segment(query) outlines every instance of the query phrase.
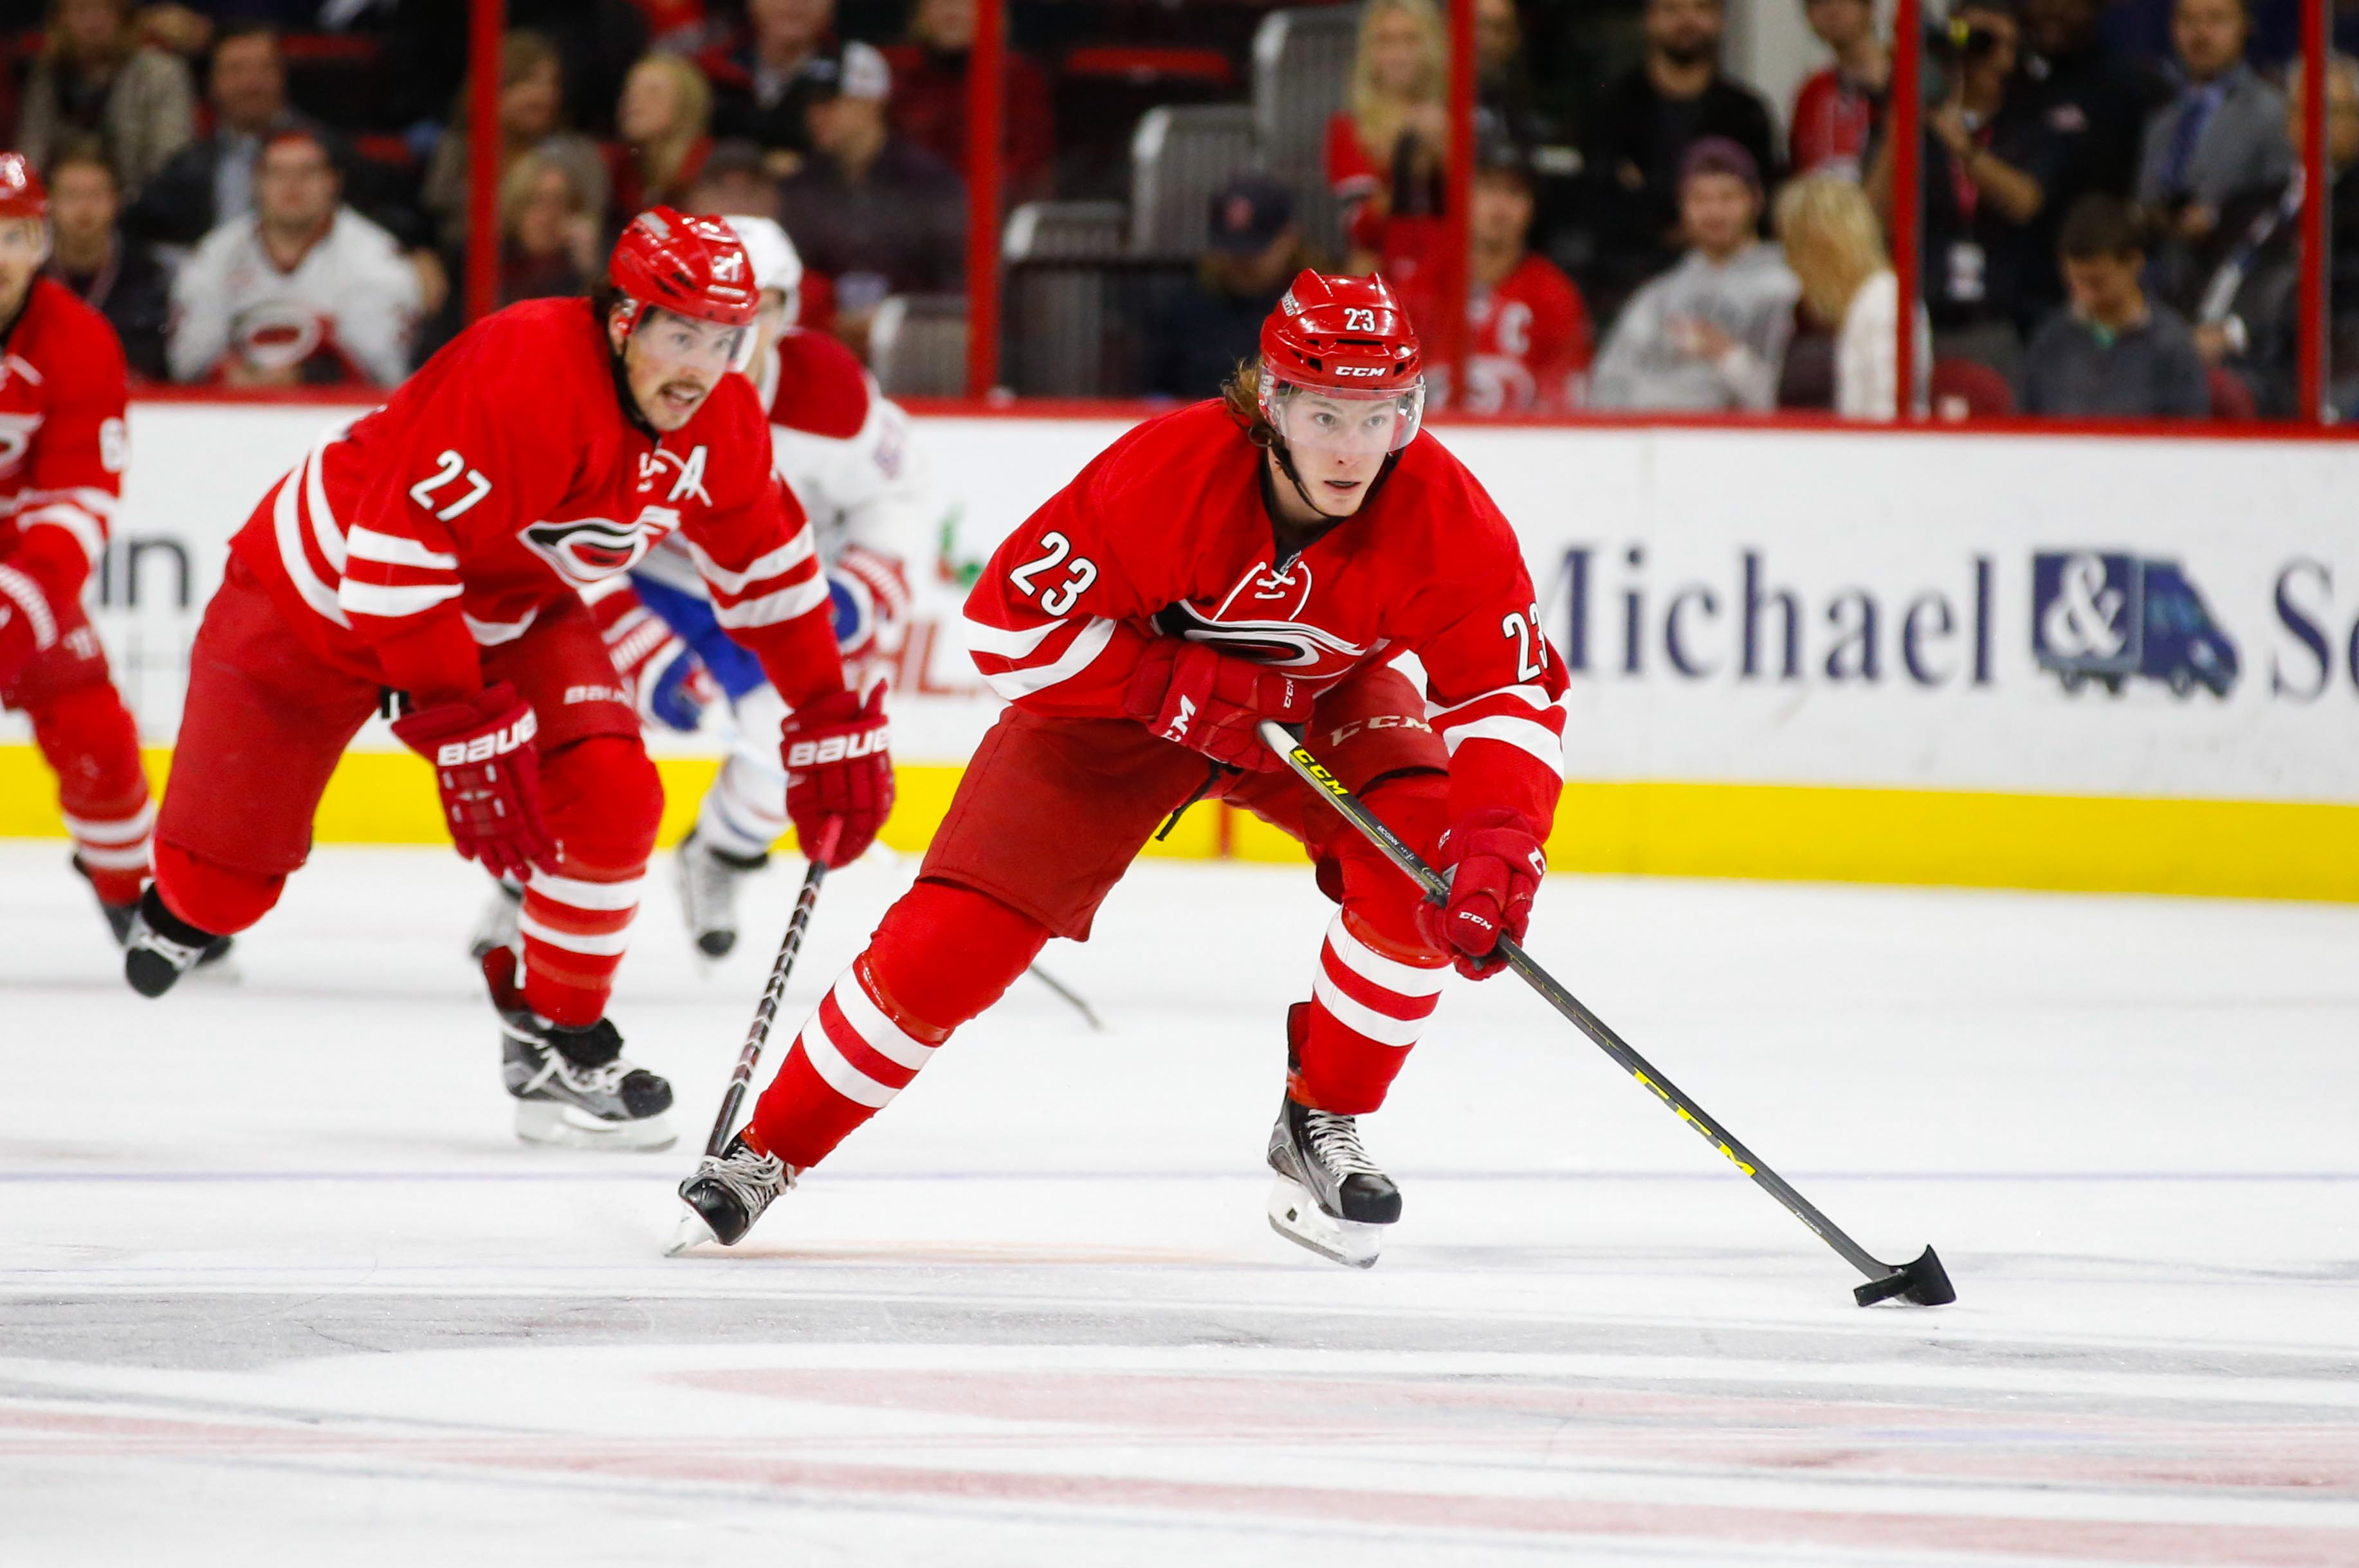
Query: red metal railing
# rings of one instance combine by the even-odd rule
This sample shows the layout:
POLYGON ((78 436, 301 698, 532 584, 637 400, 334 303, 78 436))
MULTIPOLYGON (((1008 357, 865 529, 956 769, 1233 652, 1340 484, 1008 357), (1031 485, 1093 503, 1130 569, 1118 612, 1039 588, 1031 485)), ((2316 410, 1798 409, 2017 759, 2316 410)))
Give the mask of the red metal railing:
POLYGON ((1920 0, 1897 0, 1894 23, 1896 38, 1890 82, 1891 194, 1892 232, 1888 238, 1897 287, 1896 371, 1896 420, 1908 424, 1916 418, 1917 337, 1914 330, 1921 294, 1921 211, 1922 92, 1920 66, 1923 21, 1920 0))
POLYGON ((501 168, 499 112, 501 91, 500 59, 506 16, 505 0, 472 0, 469 47, 469 198, 468 241, 464 285, 467 319, 473 320, 496 308, 500 247, 498 200, 501 168))
POLYGON ((2304 196, 2301 222, 2297 379, 2299 417, 2310 424, 2324 424, 2328 418, 2325 388, 2328 303, 2325 279, 2332 185, 2327 175, 2325 146, 2327 113, 2326 70, 2328 46, 2327 7, 2333 0, 2306 0, 2303 5, 2301 71, 2305 94, 2301 142, 2304 196))
POLYGON ((1006 0, 976 0, 974 38, 968 56, 967 108, 968 176, 967 194, 966 283, 968 291, 967 393, 973 398, 987 397, 998 384, 1000 322, 1000 193, 1004 186, 1003 154, 1006 39, 1006 0))

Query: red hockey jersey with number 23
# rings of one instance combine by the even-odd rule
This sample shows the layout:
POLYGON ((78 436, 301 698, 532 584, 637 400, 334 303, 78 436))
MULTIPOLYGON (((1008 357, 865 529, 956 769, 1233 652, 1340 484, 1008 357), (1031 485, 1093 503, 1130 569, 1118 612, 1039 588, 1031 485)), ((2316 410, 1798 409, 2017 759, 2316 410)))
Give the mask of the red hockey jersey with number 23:
POLYGON ((1148 420, 1114 442, 1002 545, 967 600, 965 631, 977 665, 998 696, 1039 714, 1120 718, 1131 673, 1150 638, 1168 633, 1212 643, 1224 652, 1293 671, 1317 689, 1408 652, 1424 666, 1430 721, 1451 752, 1452 816, 1493 805, 1517 810, 1545 837, 1561 785, 1565 674, 1541 632, 1532 586, 1512 528, 1473 477, 1429 434, 1419 434, 1361 511, 1281 560, 1259 484, 1264 455, 1217 401, 1148 420))

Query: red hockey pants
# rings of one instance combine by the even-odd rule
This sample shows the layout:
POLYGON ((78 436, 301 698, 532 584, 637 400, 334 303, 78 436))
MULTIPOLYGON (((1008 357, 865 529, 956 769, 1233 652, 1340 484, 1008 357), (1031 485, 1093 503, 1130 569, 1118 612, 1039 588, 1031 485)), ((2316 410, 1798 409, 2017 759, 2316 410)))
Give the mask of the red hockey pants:
MULTIPOLYGON (((380 689, 365 678, 331 667, 298 643, 261 584, 235 557, 196 637, 180 734, 158 825, 157 883, 167 907, 201 930, 228 935, 253 925, 276 903, 287 877, 308 860, 314 816, 340 756, 379 704, 380 689)), ((601 1016, 623 953, 661 809, 660 784, 639 739, 639 725, 587 610, 570 599, 547 607, 522 637, 483 652, 485 681, 509 681, 538 715, 541 806, 559 848, 559 874, 535 874, 523 908, 527 1000, 538 1013, 562 1025, 583 1027, 601 1016)))

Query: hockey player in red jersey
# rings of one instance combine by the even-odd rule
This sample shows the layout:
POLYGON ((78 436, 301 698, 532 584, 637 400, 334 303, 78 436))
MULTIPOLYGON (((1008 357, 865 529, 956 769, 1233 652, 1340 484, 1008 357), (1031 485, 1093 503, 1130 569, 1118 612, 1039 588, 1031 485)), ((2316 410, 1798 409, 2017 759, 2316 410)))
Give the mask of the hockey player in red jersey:
POLYGON ((263 502, 233 542, 231 563, 197 637, 179 752, 158 825, 157 872, 126 956, 126 978, 146 995, 168 989, 201 943, 258 921, 308 853, 311 818, 340 753, 387 692, 397 736, 431 763, 459 852, 527 882, 518 944, 484 960, 503 1026, 506 1078, 527 1141, 657 1148, 669 1142, 668 1084, 621 1057, 621 1036, 603 1014, 657 829, 661 791, 615 671, 577 589, 628 568, 664 535, 684 535, 725 628, 754 653, 796 709, 785 741, 815 760, 796 768, 788 807, 809 845, 839 817, 838 863, 865 849, 893 795, 881 701, 847 691, 810 527, 770 469, 768 432, 750 384, 731 372, 756 308, 746 254, 723 223, 658 208, 636 218, 615 246, 607 280, 592 297, 523 302, 471 327, 376 411, 325 438, 263 502))
POLYGON ((1233 801, 1301 840, 1338 911, 1285 1031, 1289 1071, 1268 1154, 1279 1178, 1269 1217, 1284 1235, 1332 1258, 1365 1267, 1401 1198, 1362 1146, 1355 1119, 1375 1109, 1438 1003, 1448 968, 1478 978, 1497 970, 1499 935, 1522 935, 1544 866, 1542 842, 1560 789, 1564 675, 1544 637, 1514 533, 1472 475, 1420 428, 1423 386, 1416 337, 1382 282, 1303 273, 1264 326, 1257 364, 1241 368, 1226 396, 1148 421, 1120 438, 1002 545, 966 603, 970 645, 986 679, 1010 705, 973 756, 919 875, 800 1033, 742 1133, 681 1185, 695 1225, 734 1243, 776 1196, 909 1084, 955 1029, 995 1001, 1051 935, 1086 938, 1095 909, 1160 821, 1204 794, 1233 801), (1262 718, 1307 723, 1320 756, 1419 852, 1455 874, 1448 907, 1434 907, 1256 738, 1262 718), (1389 661, 1408 652, 1423 665, 1424 695, 1389 661))
POLYGON ((74 845, 72 865, 92 885, 118 942, 126 938, 148 871, 152 809, 135 722, 114 687, 105 655, 83 612, 84 588, 103 554, 126 460, 125 355, 110 324, 60 284, 40 275, 49 249, 47 192, 22 154, 0 153, 0 706, 28 715, 38 748, 58 778, 61 809, 74 845))
MULTIPOLYGON (((883 680, 905 643, 913 602, 908 563, 929 547, 946 511, 907 413, 885 397, 856 358, 832 336, 796 326, 804 268, 788 237, 772 220, 734 215, 724 219, 746 248, 761 304, 748 371, 769 418, 774 468, 809 515, 832 604, 836 641, 850 671, 883 680)), ((777 744, 788 708, 755 657, 731 640, 719 622, 694 560, 676 535, 650 550, 628 573, 583 589, 618 669, 649 726, 695 732, 716 687, 730 706, 730 749, 672 860, 681 909, 692 940, 707 957, 724 957, 736 945, 740 885, 761 871, 787 827, 787 784, 777 744)), ((511 939, 522 888, 504 881, 490 901, 472 941, 477 952, 511 939)))

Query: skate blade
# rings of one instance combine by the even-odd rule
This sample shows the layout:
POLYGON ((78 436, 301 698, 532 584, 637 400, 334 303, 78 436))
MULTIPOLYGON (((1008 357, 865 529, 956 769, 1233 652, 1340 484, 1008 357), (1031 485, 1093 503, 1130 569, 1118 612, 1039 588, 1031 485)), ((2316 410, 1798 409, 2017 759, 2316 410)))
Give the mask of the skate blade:
POLYGON ((1321 1208, 1307 1190, 1283 1175, 1275 1181, 1267 1202, 1267 1217, 1272 1229, 1290 1241, 1335 1262, 1363 1270, 1374 1267, 1380 1252, 1385 1227, 1350 1221, 1330 1215, 1321 1208))
POLYGON ((244 983, 245 977, 236 960, 234 942, 224 942, 218 951, 200 960, 183 978, 187 980, 209 986, 237 986, 244 983))
POLYGON ((539 1146, 609 1152, 657 1152, 671 1148, 678 1137, 666 1114, 634 1121, 608 1122, 548 1100, 519 1100, 516 1109, 516 1133, 521 1141, 539 1146))
POLYGON ((663 1255, 669 1258, 679 1256, 695 1247, 707 1243, 717 1243, 718 1239, 710 1227, 693 1208, 690 1208, 680 1217, 669 1243, 665 1247, 663 1255))

